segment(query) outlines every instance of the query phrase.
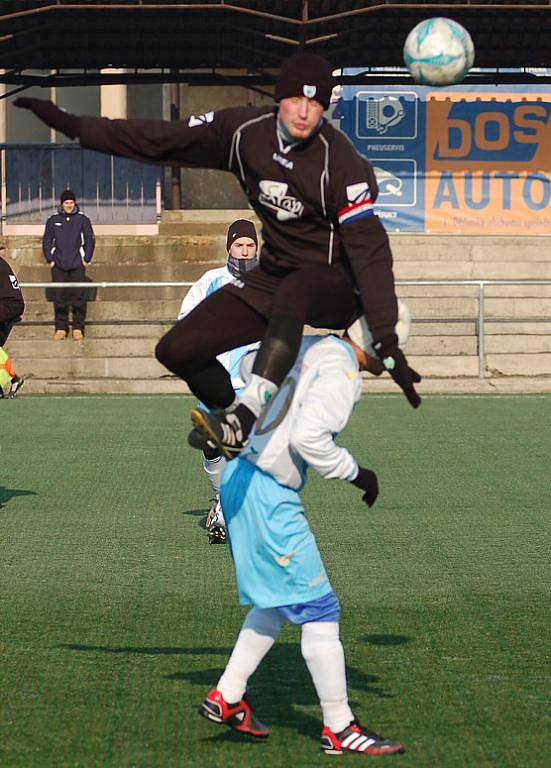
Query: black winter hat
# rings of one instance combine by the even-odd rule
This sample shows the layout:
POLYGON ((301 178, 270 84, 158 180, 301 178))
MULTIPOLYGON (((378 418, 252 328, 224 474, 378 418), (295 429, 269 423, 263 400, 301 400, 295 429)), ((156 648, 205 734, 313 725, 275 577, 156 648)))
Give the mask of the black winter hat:
POLYGON ((229 253, 231 246, 236 239, 242 237, 248 237, 252 239, 257 247, 258 246, 258 242, 256 230, 253 223, 250 220, 238 219, 231 224, 228 230, 227 237, 227 252, 229 253))
POLYGON ((325 110, 329 107, 333 85, 332 66, 327 60, 315 54, 301 53, 292 56, 283 62, 275 88, 275 99, 278 103, 282 99, 297 96, 304 96, 314 99, 323 105, 325 110))
POLYGON ((71 190, 69 189, 65 189, 61 194, 60 198, 60 202, 62 203, 68 200, 72 200, 76 202, 76 197, 75 193, 71 190))

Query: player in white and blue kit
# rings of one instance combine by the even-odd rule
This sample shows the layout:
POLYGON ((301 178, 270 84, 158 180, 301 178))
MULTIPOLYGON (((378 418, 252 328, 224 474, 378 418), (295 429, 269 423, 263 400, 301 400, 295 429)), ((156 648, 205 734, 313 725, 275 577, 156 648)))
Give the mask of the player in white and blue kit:
MULTIPOLYGON (((360 726, 348 704, 344 651, 339 636, 340 608, 306 517, 299 494, 306 480, 308 466, 313 468, 325 478, 346 480, 363 490, 362 500, 371 507, 379 494, 376 473, 359 466, 347 449, 336 444, 334 438, 344 428, 362 392, 361 369, 379 374, 383 369, 371 347, 372 337, 363 318, 352 325, 342 340, 334 336, 303 337, 296 363, 259 420, 240 456, 228 464, 223 476, 221 494, 229 540, 235 565, 240 603, 252 604, 222 678, 202 703, 199 713, 211 720, 257 738, 268 738, 268 729, 257 720, 245 695, 247 682, 278 637, 281 627, 285 621, 301 626, 301 650, 315 686, 323 713, 322 750, 331 755, 346 751, 370 754, 390 754, 405 751, 401 745, 360 726)), ((409 311, 401 302, 396 332, 403 348, 409 333, 409 311)))
MULTIPOLYGON (((189 290, 181 304, 178 321, 187 315, 204 299, 225 285, 236 282, 242 274, 257 265, 257 251, 258 243, 256 231, 253 222, 243 219, 238 219, 231 224, 228 230, 226 243, 228 258, 225 266, 207 271, 189 290)), ((214 498, 206 520, 210 543, 223 543, 226 537, 223 514, 219 499, 220 483, 226 462, 217 448, 203 450, 203 466, 214 492, 214 498)), ((221 354, 217 358, 230 374, 233 388, 238 395, 245 384, 240 374, 242 358, 250 351, 258 349, 259 341, 221 354)))

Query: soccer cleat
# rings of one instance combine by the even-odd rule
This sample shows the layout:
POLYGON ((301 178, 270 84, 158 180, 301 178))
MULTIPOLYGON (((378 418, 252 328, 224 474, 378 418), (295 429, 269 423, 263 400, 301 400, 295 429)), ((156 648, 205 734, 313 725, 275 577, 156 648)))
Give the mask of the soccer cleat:
POLYGON ((198 709, 199 714, 215 723, 228 726, 236 731, 260 740, 268 739, 269 730, 260 722, 256 718, 246 695, 236 704, 228 704, 217 689, 212 689, 198 709))
POLYGON ((193 447, 202 448, 205 443, 213 444, 218 447, 224 457, 229 460, 236 457, 241 451, 245 445, 246 441, 239 417, 233 412, 228 413, 221 410, 208 412, 196 406, 191 412, 191 417, 194 427, 187 440, 193 447), (199 440, 196 431, 203 436, 203 444, 199 446, 199 440))
POLYGON ((11 387, 9 395, 8 394, 7 399, 11 399, 15 398, 18 392, 24 384, 25 379, 17 376, 12 379, 11 383, 11 387))
POLYGON ((398 742, 390 740, 373 732, 362 726, 355 718, 344 730, 338 733, 334 733, 327 727, 323 728, 321 736, 321 748, 326 754, 339 755, 345 752, 358 752, 368 754, 400 754, 405 752, 404 747, 398 742))
POLYGON ((209 544, 224 544, 226 541, 226 531, 225 526, 218 524, 213 524, 208 530, 208 538, 209 544))
POLYGON ((205 523, 208 534, 208 539, 210 544, 225 543, 226 539, 226 532, 224 519, 219 499, 216 497, 212 500, 212 504, 207 515, 205 523))
POLYGON ((207 530, 215 523, 217 518, 219 514, 220 504, 219 499, 216 495, 211 501, 211 505, 207 514, 205 521, 205 526, 207 530))

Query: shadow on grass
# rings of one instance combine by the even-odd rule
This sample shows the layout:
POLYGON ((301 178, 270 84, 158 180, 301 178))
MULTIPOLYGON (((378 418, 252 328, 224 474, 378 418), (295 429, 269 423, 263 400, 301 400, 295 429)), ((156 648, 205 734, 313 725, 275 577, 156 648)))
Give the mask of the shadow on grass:
POLYGON ((198 526, 203 529, 206 529, 205 521, 209 510, 208 508, 201 508, 199 509, 195 509, 189 510, 182 512, 183 515, 197 517, 201 518, 196 522, 198 526))
POLYGON ((0 507, 4 506, 11 498, 19 496, 23 496, 38 495, 35 491, 20 489, 9 489, 4 486, 0 486, 0 507))
POLYGON ((232 647, 195 647, 191 648, 179 647, 163 647, 105 646, 100 646, 77 644, 59 644, 53 648, 78 651, 117 654, 125 654, 132 655, 136 654, 145 655, 222 655, 227 656, 232 652, 232 647))
POLYGON ((209 508, 199 508, 197 509, 187 510, 181 513, 184 515, 187 516, 192 516, 196 517, 201 516, 206 516, 209 510, 209 508))
MULTIPOLYGON (((273 647, 251 679, 248 689, 252 699, 259 702, 258 715, 262 721, 293 729, 311 738, 319 738, 321 719, 318 700, 310 677, 300 651, 300 642, 292 643, 280 642, 273 647), (316 711, 314 716, 304 710, 311 707, 316 711)), ((171 655, 194 656, 224 656, 220 665, 185 670, 163 676, 169 681, 184 681, 203 688, 205 693, 215 685, 222 674, 225 663, 233 648, 204 646, 192 647, 166 647, 102 646, 78 644, 63 644, 54 647, 80 652, 131 655, 171 655)), ((367 674, 360 669, 347 665, 347 677, 351 708, 355 709, 354 693, 382 698, 393 698, 393 694, 385 689, 379 676, 367 674)), ((210 737, 204 737, 201 741, 241 741, 242 737, 227 728, 210 737)), ((391 636, 372 636, 377 637, 395 637, 391 636)))
MULTIPOLYGON (((300 733, 312 738, 319 738, 321 727, 321 716, 318 699, 306 666, 300 652, 300 643, 283 643, 275 645, 253 676, 248 687, 248 691, 253 701, 258 703, 255 708, 261 721, 296 730, 300 733), (309 708, 313 708, 314 714, 304 711, 309 708)), ((385 689, 378 676, 369 674, 347 664, 347 678, 351 708, 358 706, 353 694, 366 694, 380 698, 392 698, 393 694, 385 689)), ((223 666, 182 671, 166 676, 168 680, 183 681, 203 687, 205 692, 215 686, 223 671, 223 666)), ((209 738, 209 740, 233 740, 236 736, 228 730, 209 738)))
POLYGON ((364 642, 374 645, 387 646, 395 646, 405 644, 412 641, 412 637, 402 635, 380 634, 375 634, 371 635, 367 635, 363 637, 364 642))

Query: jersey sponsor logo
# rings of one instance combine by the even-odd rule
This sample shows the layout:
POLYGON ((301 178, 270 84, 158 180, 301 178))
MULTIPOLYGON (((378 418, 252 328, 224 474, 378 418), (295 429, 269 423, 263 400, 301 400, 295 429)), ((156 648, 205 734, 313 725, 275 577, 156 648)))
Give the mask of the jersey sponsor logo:
POLYGON ((317 91, 317 87, 314 85, 303 84, 303 93, 307 98, 311 98, 311 99, 315 97, 317 91))
POLYGON ((327 581, 327 578, 325 574, 321 574, 320 576, 316 577, 309 581, 308 586, 310 587, 314 587, 319 585, 327 581))
POLYGON ((280 556, 275 556, 276 562, 283 567, 289 566, 292 558, 297 554, 298 554, 298 550, 296 550, 288 553, 288 554, 280 556))
POLYGON ((15 275, 11 274, 10 273, 9 278, 11 283, 14 290, 20 290, 20 287, 17 279, 15 275))
POLYGON ((279 221, 286 221, 300 218, 304 211, 304 204, 294 197, 287 194, 288 188, 288 184, 272 180, 261 180, 259 184, 260 189, 259 202, 264 206, 276 212, 276 216, 279 221))
POLYGON ((293 169, 294 165, 293 161, 287 159, 282 156, 276 152, 274 152, 272 158, 276 162, 282 166, 289 170, 293 169))
POLYGON ((373 214, 373 202, 370 196, 369 184, 365 181, 346 186, 346 190, 348 202, 348 205, 341 210, 338 215, 339 224, 347 223, 351 221, 360 219, 373 214))
POLYGON ((196 127, 204 125, 213 122, 214 118, 214 111, 210 111, 203 114, 197 115, 191 115, 188 122, 188 127, 196 127))

